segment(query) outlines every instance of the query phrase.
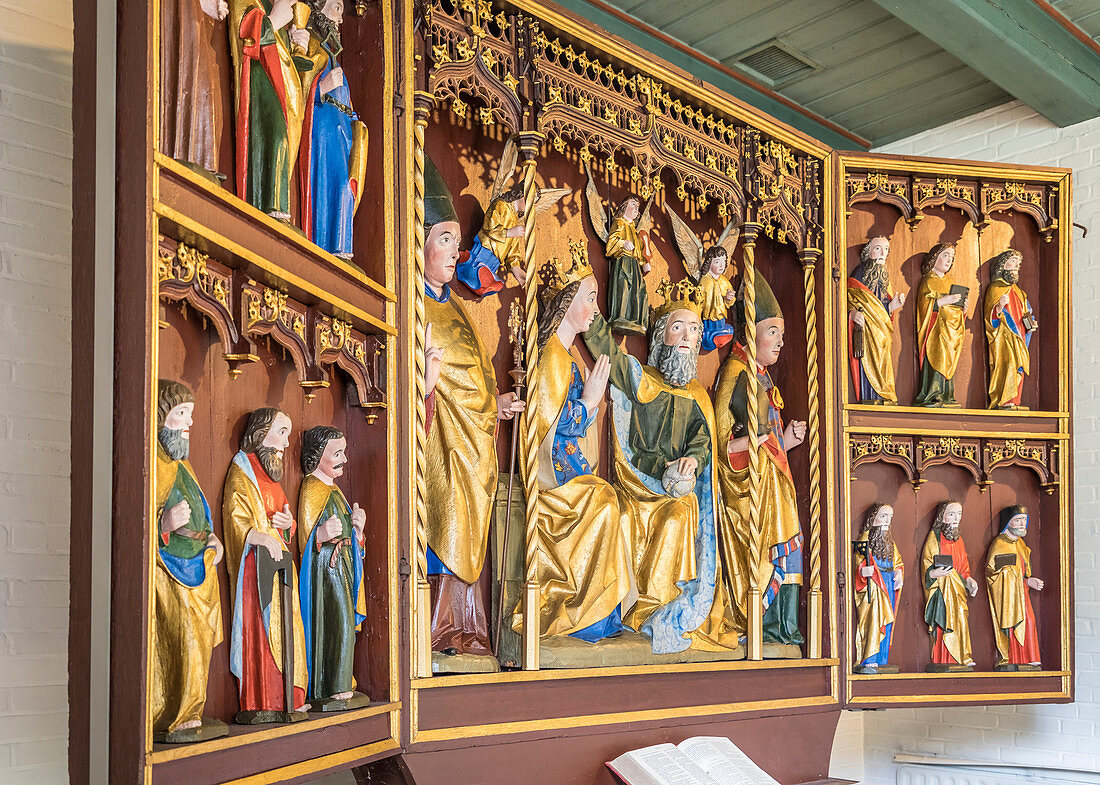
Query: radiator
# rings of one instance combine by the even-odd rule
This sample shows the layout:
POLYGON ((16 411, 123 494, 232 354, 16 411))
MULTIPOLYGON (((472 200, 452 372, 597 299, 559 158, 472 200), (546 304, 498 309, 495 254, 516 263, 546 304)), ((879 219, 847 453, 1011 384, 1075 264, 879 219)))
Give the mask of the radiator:
POLYGON ((896 785, 1076 785, 1080 783, 1090 785, 1100 785, 1100 773, 1096 772, 1043 767, 1032 767, 1000 763, 930 758, 911 755, 897 755, 894 759, 898 766, 896 774, 896 785))

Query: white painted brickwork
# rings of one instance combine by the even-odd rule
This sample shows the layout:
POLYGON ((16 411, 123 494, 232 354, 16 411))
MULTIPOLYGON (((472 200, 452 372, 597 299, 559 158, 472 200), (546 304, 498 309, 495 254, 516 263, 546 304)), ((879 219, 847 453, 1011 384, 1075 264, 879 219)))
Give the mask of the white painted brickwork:
POLYGON ((7 785, 53 785, 67 782, 66 646, 68 605, 70 334, 70 190, 71 178, 72 0, 0 0, 0 783, 7 785))
MULTIPOLYGON (((1071 705, 932 709, 899 709, 863 714, 863 752, 839 740, 834 752, 833 773, 877 785, 893 785, 897 780, 893 756, 900 752, 1100 771, 1100 602, 1096 601, 1100 584, 1100 498, 1095 477, 1100 460, 1100 311, 1095 305, 1100 298, 1100 118, 1060 130, 1020 103, 1010 103, 885 147, 880 152, 1068 167, 1074 170, 1074 221, 1089 227, 1089 236, 1082 240, 1080 230, 1074 230, 1073 264, 1074 332, 1076 591, 1076 703, 1071 705)), ((852 728, 852 717, 844 716, 840 727, 852 728)))

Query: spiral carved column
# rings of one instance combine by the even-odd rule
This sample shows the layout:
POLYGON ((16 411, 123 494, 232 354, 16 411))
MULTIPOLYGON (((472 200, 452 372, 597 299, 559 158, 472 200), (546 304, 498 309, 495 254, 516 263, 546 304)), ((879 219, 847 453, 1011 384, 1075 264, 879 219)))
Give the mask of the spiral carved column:
POLYGON ((809 450, 809 566, 807 588, 807 637, 808 647, 807 656, 812 659, 821 658, 822 648, 821 532, 820 439, 821 424, 819 406, 817 327, 815 281, 816 264, 821 252, 815 248, 800 251, 799 257, 803 266, 808 385, 808 417, 807 438, 809 450))
POLYGON ((749 368, 748 381, 749 489, 750 493, 749 532, 749 588, 746 606, 747 628, 747 659, 759 660, 763 658, 762 601, 764 585, 759 563, 764 555, 763 530, 760 522, 761 490, 760 475, 761 471, 759 450, 757 446, 759 426, 758 397, 760 393, 757 375, 756 348, 755 264, 754 259, 755 241, 760 228, 755 223, 745 223, 742 228, 744 255, 743 277, 745 321, 745 344, 749 368))

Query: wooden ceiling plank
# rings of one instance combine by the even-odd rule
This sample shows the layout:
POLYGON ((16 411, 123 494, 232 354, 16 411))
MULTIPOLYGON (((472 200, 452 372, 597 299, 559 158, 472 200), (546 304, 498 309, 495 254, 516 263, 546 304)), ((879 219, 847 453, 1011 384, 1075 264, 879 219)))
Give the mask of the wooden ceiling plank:
MULTIPOLYGON (((982 84, 992 84, 983 76, 951 56, 954 67, 943 68, 937 64, 935 73, 920 67, 900 69, 897 81, 872 82, 869 89, 839 93, 826 105, 819 107, 819 111, 827 111, 829 116, 844 124, 852 123, 855 116, 862 112, 870 112, 875 104, 885 102, 886 106, 903 103, 907 106, 931 100, 963 90, 967 90, 982 84)), ((1005 94, 1005 101, 1011 98, 1005 94)), ((1004 92, 994 85, 997 91, 1004 92)))
POLYGON ((859 126, 875 140, 876 147, 932 127, 944 125, 958 119, 1004 103, 1000 90, 993 84, 987 82, 951 95, 941 95, 931 99, 926 103, 917 105, 903 104, 894 111, 870 118, 868 122, 859 126), (934 122, 929 123, 929 117, 934 118, 934 122))
POLYGON ((908 0, 873 0, 880 6, 894 15, 1056 124, 1062 127, 1096 117, 1100 111, 1100 57, 1094 49, 1077 38, 1041 5, 1034 0, 924 0, 920 4, 908 0))
POLYGON ((738 55, 764 42, 776 38, 791 44, 790 37, 793 32, 832 14, 849 2, 849 0, 823 0, 810 4, 799 2, 793 3, 789 1, 784 3, 773 3, 751 15, 726 20, 718 27, 705 26, 707 33, 691 44, 701 50, 709 52, 721 59, 738 55))

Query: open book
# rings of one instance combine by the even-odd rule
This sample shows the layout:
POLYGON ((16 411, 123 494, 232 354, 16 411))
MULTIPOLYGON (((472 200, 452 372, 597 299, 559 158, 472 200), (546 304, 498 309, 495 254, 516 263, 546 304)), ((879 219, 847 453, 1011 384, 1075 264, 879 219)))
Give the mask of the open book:
POLYGON ((692 737, 677 745, 661 744, 627 752, 606 764, 626 785, 778 785, 777 781, 758 766, 727 737, 692 737))

